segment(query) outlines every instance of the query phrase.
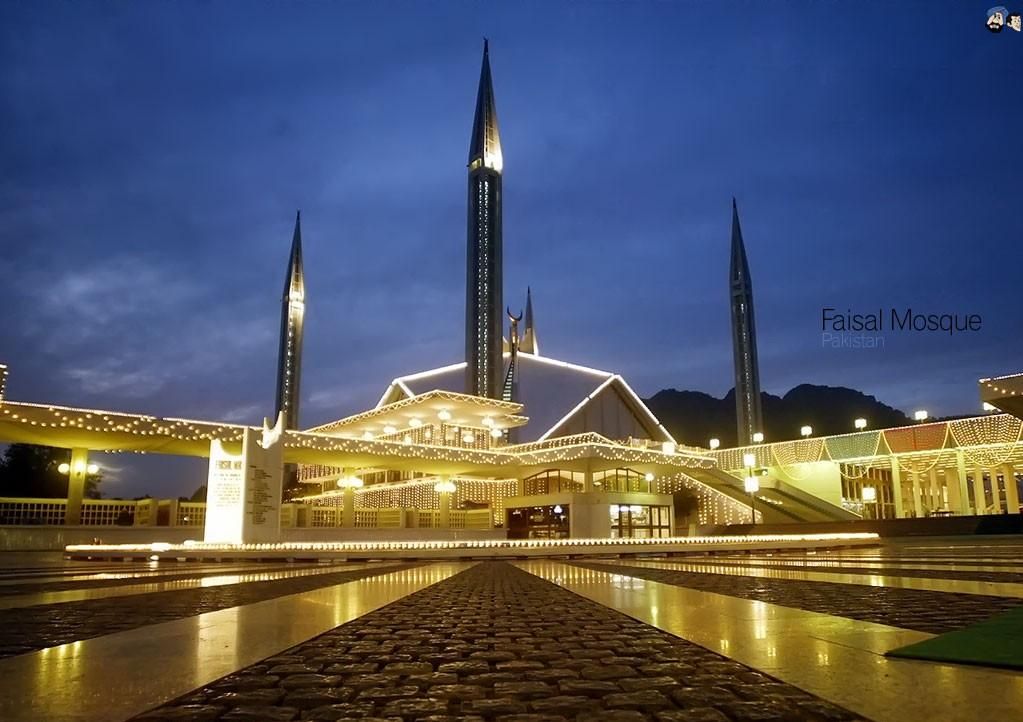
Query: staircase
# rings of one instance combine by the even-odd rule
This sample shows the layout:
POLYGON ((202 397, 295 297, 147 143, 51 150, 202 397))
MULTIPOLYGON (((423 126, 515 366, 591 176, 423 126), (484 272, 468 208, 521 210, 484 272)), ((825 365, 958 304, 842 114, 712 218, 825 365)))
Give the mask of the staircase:
MULTIPOLYGON (((769 477, 759 477, 760 488, 756 495, 755 509, 763 514, 763 523, 822 522, 855 520, 863 518, 856 514, 805 492, 781 480, 769 477)), ((750 496, 744 489, 743 480, 719 469, 687 469, 688 475, 739 502, 748 506, 750 502, 750 496)))

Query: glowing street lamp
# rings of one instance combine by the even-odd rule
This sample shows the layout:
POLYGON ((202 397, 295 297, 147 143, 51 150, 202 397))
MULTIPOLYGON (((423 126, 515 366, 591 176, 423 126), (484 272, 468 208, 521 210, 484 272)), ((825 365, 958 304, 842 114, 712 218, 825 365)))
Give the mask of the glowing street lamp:
POLYGON ((448 528, 450 525, 450 514, 451 494, 456 491, 456 485, 449 479, 443 479, 435 484, 434 489, 439 495, 440 508, 439 511, 439 524, 440 528, 448 528))
POLYGON ((709 449, 714 450, 719 449, 721 441, 717 438, 711 438, 709 441, 709 449))
POLYGON ((764 442, 764 436, 763 432, 757 432, 753 433, 752 439, 753 443, 757 443, 758 444, 764 442))
POLYGON ((338 480, 337 485, 343 490, 342 499, 342 526, 348 528, 355 527, 355 499, 354 494, 356 489, 362 487, 364 483, 362 479, 356 476, 342 475, 338 480))
POLYGON ((919 422, 926 421, 929 415, 926 410, 918 410, 914 412, 914 419, 919 422))
POLYGON ((744 479, 744 487, 746 491, 750 495, 751 517, 751 523, 756 524, 755 509, 755 495, 758 490, 759 492, 759 481, 757 477, 751 474, 744 479))
POLYGON ((803 438, 811 436, 813 432, 812 427, 808 425, 801 426, 800 433, 803 438))
POLYGON ((866 486, 862 488, 861 495, 862 501, 866 504, 871 504, 875 506, 874 517, 877 518, 876 506, 877 494, 876 488, 872 486, 866 486))
POLYGON ((862 430, 866 428, 867 424, 867 420, 864 418, 856 418, 854 421, 854 428, 858 430, 862 430))

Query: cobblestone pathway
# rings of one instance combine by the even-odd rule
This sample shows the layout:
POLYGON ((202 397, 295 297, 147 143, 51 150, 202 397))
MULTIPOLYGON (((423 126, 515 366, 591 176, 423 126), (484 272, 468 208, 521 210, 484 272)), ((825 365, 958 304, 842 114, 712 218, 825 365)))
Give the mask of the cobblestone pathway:
POLYGON ((170 591, 0 610, 0 658, 125 630, 302 592, 412 567, 419 564, 396 564, 387 566, 266 581, 249 582, 223 586, 170 591))
POLYGON ((701 572, 677 571, 610 563, 573 561, 569 563, 583 568, 618 574, 741 598, 766 602, 795 608, 937 634, 959 629, 1023 604, 1023 599, 850 584, 757 578, 701 572))
POLYGON ((136 718, 140 720, 387 720, 391 722, 494 722, 634 722, 809 722, 858 719, 851 713, 709 651, 578 596, 503 562, 486 562, 414 594, 136 718))

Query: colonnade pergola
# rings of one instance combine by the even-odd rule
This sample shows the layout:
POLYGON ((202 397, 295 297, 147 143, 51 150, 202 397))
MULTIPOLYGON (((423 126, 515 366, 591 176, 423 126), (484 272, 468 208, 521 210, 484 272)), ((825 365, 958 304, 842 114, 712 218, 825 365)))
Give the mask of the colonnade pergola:
POLYGON ((755 445, 712 452, 720 468, 735 474, 744 473, 748 455, 754 455, 756 467, 767 469, 769 474, 810 490, 827 475, 841 479, 843 505, 864 515, 900 518, 952 513, 956 515, 1018 513, 1020 500, 1016 475, 1023 466, 1023 421, 1012 415, 995 414, 881 430, 862 431, 850 434, 755 445), (874 499, 864 498, 864 489, 873 489, 874 499))

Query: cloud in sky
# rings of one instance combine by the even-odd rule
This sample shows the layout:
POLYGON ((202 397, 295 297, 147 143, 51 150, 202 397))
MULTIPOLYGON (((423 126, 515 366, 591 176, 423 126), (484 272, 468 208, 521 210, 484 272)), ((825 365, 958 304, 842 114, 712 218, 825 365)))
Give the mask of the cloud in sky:
MULTIPOLYGON (((280 296, 295 209, 302 208, 308 291, 302 422, 312 425, 368 407, 395 376, 461 359, 464 310, 465 166, 482 35, 489 35, 505 159, 506 304, 517 308, 532 285, 543 352, 622 373, 641 394, 672 386, 725 394, 732 382, 726 281, 731 197, 737 195, 753 274, 764 389, 780 394, 800 381, 854 386, 895 405, 953 414, 977 409, 976 377, 1012 371, 1023 352, 1016 285, 994 270, 1019 266, 1023 222, 1016 206, 1023 147, 1005 139, 1023 120, 1023 97, 1006 89, 1019 57, 1014 37, 991 35, 968 3, 932 2, 918 13, 892 13, 889 3, 746 3, 724 20, 718 6, 693 3, 434 4, 427 14, 420 3, 63 3, 44 1, 0 6, 0 204, 0 360, 11 365, 9 397, 253 423, 272 411, 280 296), (856 353, 820 348, 820 308, 908 306, 924 311, 981 313, 985 329, 974 337, 890 336, 884 351, 856 353)), ((191 493, 204 476, 201 465, 129 456, 119 476, 125 492, 191 493)))

